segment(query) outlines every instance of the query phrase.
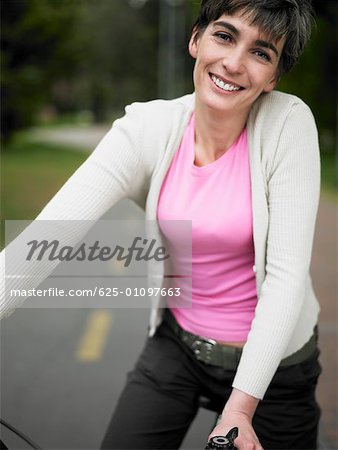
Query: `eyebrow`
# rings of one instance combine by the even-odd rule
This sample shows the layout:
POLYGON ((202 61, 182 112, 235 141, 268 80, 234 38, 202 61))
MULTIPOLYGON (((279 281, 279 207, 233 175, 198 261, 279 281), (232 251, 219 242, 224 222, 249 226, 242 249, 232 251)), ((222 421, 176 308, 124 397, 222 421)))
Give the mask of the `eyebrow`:
MULTIPOLYGON (((223 28, 227 29, 232 32, 235 36, 239 36, 240 35, 240 31, 233 25, 232 24, 225 21, 216 21, 218 22, 214 22, 213 26, 220 26, 223 28)), ((273 51, 276 55, 278 58, 279 54, 277 49, 272 43, 259 39, 255 41, 255 45, 257 45, 261 47, 267 48, 273 51)))

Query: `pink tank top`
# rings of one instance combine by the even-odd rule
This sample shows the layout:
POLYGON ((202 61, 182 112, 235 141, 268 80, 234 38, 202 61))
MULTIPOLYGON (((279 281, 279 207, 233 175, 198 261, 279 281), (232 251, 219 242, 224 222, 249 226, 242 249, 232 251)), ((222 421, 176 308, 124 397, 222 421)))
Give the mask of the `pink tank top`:
MULTIPOLYGON (((195 127, 193 114, 161 188, 158 205, 157 216, 159 220, 192 220, 192 308, 175 308, 169 296, 167 302, 180 326, 191 333, 221 341, 241 342, 246 340, 254 315, 257 299, 255 276, 253 271, 254 255, 250 171, 246 128, 241 134, 235 143, 217 160, 203 167, 194 166, 194 143, 195 127)), ((169 241, 171 236, 165 236, 169 241)))

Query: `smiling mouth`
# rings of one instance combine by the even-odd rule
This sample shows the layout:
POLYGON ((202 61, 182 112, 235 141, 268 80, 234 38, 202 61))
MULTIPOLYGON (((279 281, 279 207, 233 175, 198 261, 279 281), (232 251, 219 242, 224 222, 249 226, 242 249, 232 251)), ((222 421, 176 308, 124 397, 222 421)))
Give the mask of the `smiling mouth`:
POLYGON ((238 85, 233 84, 228 82, 223 81, 223 80, 211 73, 210 72, 210 77, 214 84, 216 86, 222 90, 226 92, 231 92, 243 90, 244 88, 238 85))

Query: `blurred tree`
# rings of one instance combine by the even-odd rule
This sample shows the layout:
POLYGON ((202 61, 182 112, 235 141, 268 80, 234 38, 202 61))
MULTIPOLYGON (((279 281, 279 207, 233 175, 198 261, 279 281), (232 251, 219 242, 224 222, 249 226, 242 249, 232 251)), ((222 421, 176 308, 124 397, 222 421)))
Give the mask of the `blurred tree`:
POLYGON ((92 111, 96 121, 102 121, 131 101, 148 99, 156 96, 157 82, 158 0, 150 0, 142 11, 131 7, 126 0, 96 1, 85 0, 1 0, 2 20, 2 137, 6 139, 17 129, 35 124, 37 115, 43 107, 50 105, 60 113, 88 109, 92 111))
POLYGON ((143 101, 156 97, 157 87, 157 52, 158 30, 157 26, 158 16, 158 0, 151 0, 141 9, 135 9, 125 0, 104 1, 94 2, 87 0, 83 4, 85 11, 83 19, 78 25, 77 32, 82 35, 87 34, 91 35, 86 45, 86 59, 82 62, 80 78, 83 82, 83 97, 86 101, 86 107, 93 111, 96 122, 106 120, 114 112, 121 109, 127 104, 133 101, 143 101))
MULTIPOLYGON (((127 104, 133 101, 145 101, 156 97, 158 93, 159 0, 142 1, 138 0, 0 0, 2 11, 2 82, 2 134, 6 139, 15 130, 33 124, 42 109, 49 105, 60 114, 90 109, 96 121, 109 120, 127 104)), ((318 16, 318 27, 299 65, 288 75, 283 78, 278 89, 293 93, 303 98, 313 110, 328 150, 332 150, 336 118, 336 66, 335 61, 337 46, 336 24, 337 18, 337 5, 335 0, 313 0, 318 16)), ((196 0, 185 0, 185 43, 179 42, 177 55, 185 59, 184 81, 178 80, 172 95, 179 95, 193 90, 192 78, 193 60, 188 56, 187 45, 192 25, 198 12, 200 2, 196 0)), ((162 29, 161 40, 165 39, 162 29)))
POLYGON ((81 47, 79 39, 73 35, 74 25, 79 16, 79 2, 72 0, 65 1, 39 0, 1 0, 1 7, 2 39, 1 50, 2 60, 1 65, 2 77, 1 81, 2 97, 2 138, 7 139, 14 130, 31 125, 34 121, 36 115, 44 104, 48 103, 51 95, 51 89, 54 82, 62 77, 72 76, 76 71, 76 65, 81 54, 81 47))
POLYGON ((317 122, 320 134, 321 142, 321 146, 324 151, 334 152, 335 148, 337 93, 337 70, 336 59, 338 47, 337 31, 338 11, 338 3, 334 0, 314 0, 313 3, 316 13, 316 19, 317 25, 313 32, 311 39, 300 59, 299 64, 287 75, 283 77, 278 87, 278 89, 295 94, 303 99, 311 107, 317 122))

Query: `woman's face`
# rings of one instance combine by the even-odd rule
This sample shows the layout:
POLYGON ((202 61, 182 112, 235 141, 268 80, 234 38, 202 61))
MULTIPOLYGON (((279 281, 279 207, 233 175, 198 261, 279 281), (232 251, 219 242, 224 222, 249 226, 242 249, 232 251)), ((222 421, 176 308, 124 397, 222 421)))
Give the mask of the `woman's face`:
POLYGON ((194 82, 197 99, 200 105, 210 107, 216 111, 248 114, 253 103, 262 92, 270 92, 275 86, 278 75, 277 69, 284 42, 281 40, 277 42, 272 42, 255 26, 250 24, 244 16, 238 15, 222 15, 217 21, 210 23, 206 29, 194 41, 194 34, 191 38, 189 45, 189 51, 192 57, 196 59, 194 71, 194 82))

